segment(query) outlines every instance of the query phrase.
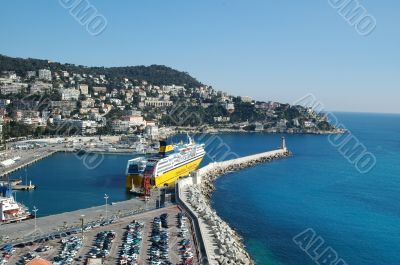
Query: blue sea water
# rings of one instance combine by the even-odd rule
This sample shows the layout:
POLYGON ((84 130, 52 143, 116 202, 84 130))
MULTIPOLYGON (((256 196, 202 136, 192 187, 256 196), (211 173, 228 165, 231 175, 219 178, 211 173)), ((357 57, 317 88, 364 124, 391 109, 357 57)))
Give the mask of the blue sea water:
MULTIPOLYGON (((224 220, 230 224, 243 236, 245 244, 257 264, 284 265, 317 264, 293 242, 292 238, 309 227, 325 240, 323 249, 330 245, 340 257, 350 265, 396 265, 400 263, 400 115, 393 115, 337 113, 338 118, 377 158, 376 166, 368 174, 361 174, 327 141, 327 136, 287 135, 288 146, 295 156, 223 176, 216 181, 216 191, 212 197, 213 206, 224 220)), ((238 146, 235 150, 241 154, 243 148, 258 151, 265 146, 269 147, 276 143, 277 135, 255 135, 241 136, 241 142, 236 135, 225 136, 224 140, 231 146, 238 146)))
MULTIPOLYGON (((376 166, 368 174, 360 174, 323 135, 285 135, 288 146, 295 156, 223 176, 216 181, 216 190, 212 197, 212 204, 221 217, 225 220, 243 236, 245 245, 257 264, 268 265, 304 265, 315 264, 307 254, 300 250, 292 238, 309 227, 325 240, 325 245, 330 246, 350 265, 400 265, 400 162, 400 115, 337 113, 338 118, 367 149, 377 157, 376 166)), ((74 210, 104 204, 104 192, 110 196, 110 201, 121 201, 132 197, 125 191, 124 174, 126 162, 130 157, 126 155, 106 155, 103 162, 96 169, 88 170, 80 158, 72 154, 57 154, 27 168, 28 179, 38 186, 37 190, 29 192, 17 192, 17 199, 30 207, 34 205, 39 208, 39 216, 74 210)), ((203 137, 197 136, 197 140, 207 143, 208 156, 202 164, 206 164, 214 158, 218 160, 233 158, 232 154, 247 155, 277 148, 282 135, 258 134, 222 134, 203 137)), ((25 171, 14 172, 12 176, 25 178, 25 171)), ((178 142, 182 136, 173 139, 178 142)))

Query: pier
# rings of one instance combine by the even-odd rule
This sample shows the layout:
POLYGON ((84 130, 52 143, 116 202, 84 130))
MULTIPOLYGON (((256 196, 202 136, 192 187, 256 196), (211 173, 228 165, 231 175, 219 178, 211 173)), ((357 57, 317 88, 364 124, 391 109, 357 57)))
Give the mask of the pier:
POLYGON ((55 153, 60 151, 60 149, 56 148, 58 149, 53 148, 43 147, 43 148, 31 150, 25 150, 25 154, 22 154, 21 157, 20 161, 16 161, 15 164, 6 167, 0 168, 0 178, 1 178, 14 172, 24 168, 39 161, 48 157, 54 154, 55 153))
POLYGON ((286 147, 283 139, 283 141, 280 149, 272 151, 239 158, 221 162, 212 163, 204 167, 193 173, 191 177, 186 178, 179 181, 176 186, 177 201, 188 213, 193 223, 198 227, 194 230, 198 248, 199 256, 203 264, 238 264, 249 265, 253 263, 242 242, 240 236, 223 221, 210 206, 209 201, 209 195, 214 190, 213 183, 218 176, 234 171, 259 164, 290 156, 291 154, 286 147))
POLYGON ((36 189, 36 186, 31 184, 27 185, 16 185, 12 186, 12 190, 16 190, 23 191, 33 190, 36 189))

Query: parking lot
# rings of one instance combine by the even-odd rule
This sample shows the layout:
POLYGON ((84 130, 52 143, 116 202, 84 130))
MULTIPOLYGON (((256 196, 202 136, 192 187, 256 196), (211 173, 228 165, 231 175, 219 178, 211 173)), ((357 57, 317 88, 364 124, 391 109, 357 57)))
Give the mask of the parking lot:
POLYGON ((55 239, 14 248, 12 257, 7 261, 6 265, 23 264, 35 256, 39 256, 55 264, 85 264, 87 257, 98 258, 103 258, 103 264, 196 264, 197 259, 193 244, 193 234, 190 222, 181 212, 177 206, 173 206, 166 208, 157 210, 121 219, 112 224, 104 226, 96 225, 84 233, 83 241, 80 233, 69 235, 55 239))

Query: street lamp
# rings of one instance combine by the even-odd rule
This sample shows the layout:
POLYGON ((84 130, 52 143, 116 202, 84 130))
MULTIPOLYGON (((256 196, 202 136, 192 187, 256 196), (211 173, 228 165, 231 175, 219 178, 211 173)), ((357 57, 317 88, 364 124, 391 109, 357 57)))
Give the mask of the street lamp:
POLYGON ((36 206, 34 206, 32 211, 34 212, 34 232, 36 232, 37 228, 37 222, 36 217, 37 219, 37 214, 38 208, 37 210, 36 206))
POLYGON ((80 219, 81 221, 81 235, 83 241, 84 235, 84 219, 85 215, 82 214, 80 219))
POLYGON ((106 221, 108 217, 108 207, 107 209, 108 205, 108 199, 109 197, 106 193, 104 197, 105 201, 105 210, 106 214, 105 217, 106 221))

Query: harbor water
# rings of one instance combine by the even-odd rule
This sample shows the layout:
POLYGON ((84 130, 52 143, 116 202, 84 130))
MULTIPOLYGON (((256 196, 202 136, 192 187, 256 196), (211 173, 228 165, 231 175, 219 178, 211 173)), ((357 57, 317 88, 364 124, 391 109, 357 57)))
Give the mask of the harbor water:
POLYGON ((116 202, 126 200, 132 197, 125 189, 125 181, 124 174, 127 161, 133 156, 127 155, 104 155, 88 154, 78 155, 71 153, 57 153, 52 156, 36 163, 24 169, 15 172, 10 175, 10 178, 21 178, 25 184, 26 179, 36 185, 37 189, 30 191, 18 191, 15 193, 18 201, 23 203, 31 209, 35 206, 40 210, 36 213, 39 217, 96 206, 105 205, 104 195, 107 194, 110 198, 108 202, 116 202))

